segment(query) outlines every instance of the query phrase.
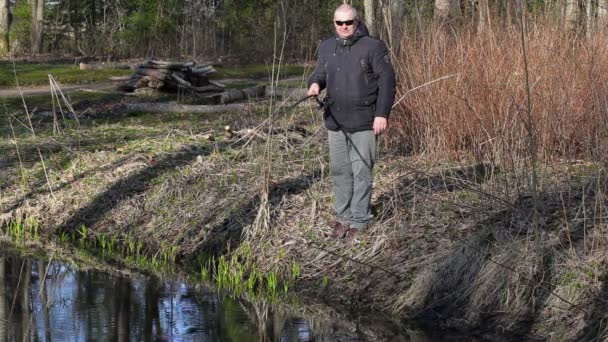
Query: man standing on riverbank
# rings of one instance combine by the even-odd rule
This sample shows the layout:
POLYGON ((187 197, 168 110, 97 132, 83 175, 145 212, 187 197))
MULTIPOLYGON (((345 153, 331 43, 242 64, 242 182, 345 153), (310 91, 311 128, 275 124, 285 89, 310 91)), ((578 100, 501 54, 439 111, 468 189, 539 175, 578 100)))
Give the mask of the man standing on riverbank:
POLYGON ((308 95, 317 96, 326 88, 325 124, 328 130, 331 172, 333 177, 336 221, 332 223, 332 237, 352 240, 355 236, 368 227, 371 216, 372 171, 376 154, 376 136, 386 130, 389 116, 395 95, 395 76, 385 43, 380 40, 369 36, 367 28, 360 21, 355 8, 344 3, 335 10, 334 19, 335 36, 322 42, 319 48, 319 55, 316 68, 308 81, 308 95))

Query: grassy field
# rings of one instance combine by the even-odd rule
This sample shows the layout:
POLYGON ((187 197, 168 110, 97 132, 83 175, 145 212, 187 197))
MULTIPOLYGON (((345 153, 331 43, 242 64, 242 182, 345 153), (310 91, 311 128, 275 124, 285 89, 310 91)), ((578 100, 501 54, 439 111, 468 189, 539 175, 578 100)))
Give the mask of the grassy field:
MULTIPOLYGON (((232 66, 228 67, 216 67, 217 73, 211 77, 215 79, 236 78, 249 78, 269 80, 272 75, 272 65, 258 64, 235 67, 232 66)), ((279 78, 293 77, 307 75, 311 72, 311 68, 298 65, 282 65, 280 70, 275 70, 275 73, 277 73, 279 78)), ((277 75, 274 75, 275 79, 277 75)))
POLYGON ((124 76, 133 74, 131 70, 121 69, 87 70, 80 70, 78 65, 55 64, 33 63, 21 63, 14 65, 9 61, 0 61, 0 88, 8 88, 15 87, 18 81, 20 86, 29 86, 48 85, 49 81, 48 74, 52 75, 59 83, 66 84, 87 84, 99 82, 109 82, 109 76, 124 76))
MULTIPOLYGON (((103 82, 109 82, 109 76, 127 76, 132 74, 133 70, 121 69, 80 70, 78 65, 34 63, 19 63, 15 65, 9 61, 0 61, 0 88, 8 88, 15 87, 18 81, 20 86, 31 86, 48 85, 49 81, 48 74, 52 75, 60 84, 87 84, 103 82)), ((217 67, 217 73, 211 77, 217 80, 232 78, 258 79, 262 81, 268 81, 272 74, 272 66, 257 64, 253 65, 234 67, 217 67)), ((305 66, 293 65, 284 65, 280 71, 278 76, 281 78, 301 76, 305 74, 306 70, 305 66)))

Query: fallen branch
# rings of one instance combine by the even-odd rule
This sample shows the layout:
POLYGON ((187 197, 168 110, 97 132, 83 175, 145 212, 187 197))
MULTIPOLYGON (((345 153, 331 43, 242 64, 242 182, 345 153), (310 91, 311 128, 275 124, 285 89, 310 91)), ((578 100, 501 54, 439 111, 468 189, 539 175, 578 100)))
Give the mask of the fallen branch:
POLYGON ((249 109, 252 105, 248 104, 239 104, 217 105, 184 105, 173 102, 167 103, 132 103, 126 104, 124 110, 126 114, 139 112, 154 113, 216 113, 249 109))

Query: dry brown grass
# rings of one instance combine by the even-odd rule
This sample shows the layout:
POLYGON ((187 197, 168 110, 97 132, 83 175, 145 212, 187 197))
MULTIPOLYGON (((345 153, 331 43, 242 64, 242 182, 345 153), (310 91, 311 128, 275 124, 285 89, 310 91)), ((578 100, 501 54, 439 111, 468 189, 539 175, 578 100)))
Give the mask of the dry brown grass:
MULTIPOLYGON (((422 34, 407 36, 402 43, 402 51, 398 52, 399 60, 400 94, 412 87, 448 75, 458 75, 414 92, 404 98, 393 117, 392 142, 396 145, 404 143, 416 152, 453 156, 463 154, 508 165, 526 158, 526 99, 524 67, 520 36, 516 27, 502 28, 499 35, 477 35, 471 30, 448 30, 430 26, 422 34)), ((531 27, 527 34, 527 44, 534 119, 537 127, 535 133, 543 160, 599 157, 603 156, 606 123, 608 83, 608 35, 602 33, 589 38, 565 36, 561 30, 548 24, 531 27)))

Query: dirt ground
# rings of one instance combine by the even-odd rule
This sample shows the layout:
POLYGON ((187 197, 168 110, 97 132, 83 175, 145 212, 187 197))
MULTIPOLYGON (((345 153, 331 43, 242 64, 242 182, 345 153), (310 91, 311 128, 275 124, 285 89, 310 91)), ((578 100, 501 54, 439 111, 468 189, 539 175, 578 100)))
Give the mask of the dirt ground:
MULTIPOLYGON (((14 97, 22 95, 27 96, 46 95, 50 94, 51 90, 49 86, 37 86, 33 87, 30 86, 19 89, 17 88, 10 88, 0 89, 0 97, 14 97)), ((67 92, 89 92, 112 91, 116 89, 116 85, 112 83, 95 83, 97 84, 75 85, 66 85, 61 87, 61 90, 67 92)))

